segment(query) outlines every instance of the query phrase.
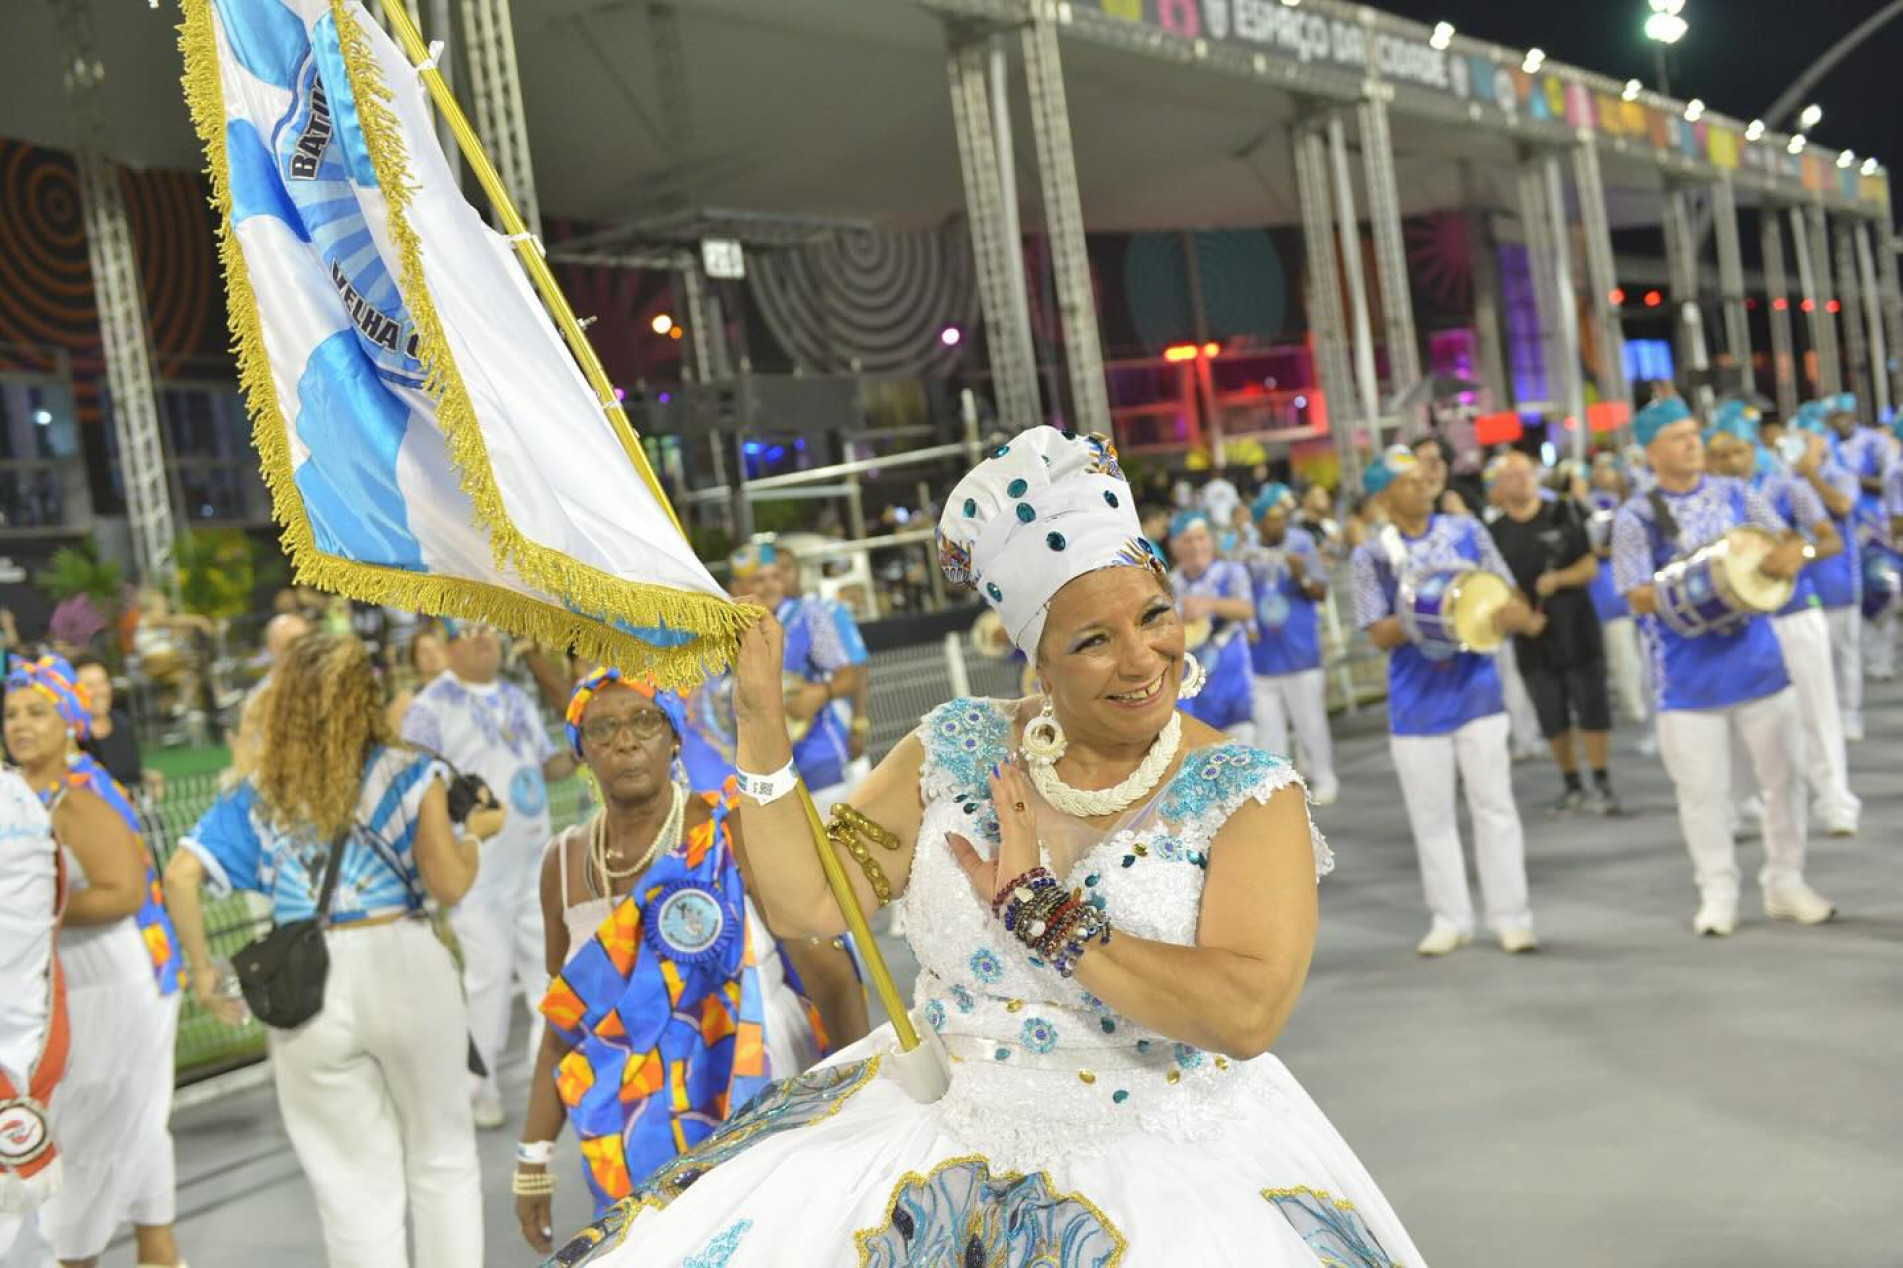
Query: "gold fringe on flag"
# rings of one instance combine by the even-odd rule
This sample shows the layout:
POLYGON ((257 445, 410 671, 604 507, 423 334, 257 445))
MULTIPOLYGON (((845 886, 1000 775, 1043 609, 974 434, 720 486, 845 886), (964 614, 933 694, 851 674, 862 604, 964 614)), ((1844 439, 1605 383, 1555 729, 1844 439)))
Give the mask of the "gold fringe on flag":
POLYGON ((234 352, 265 482, 298 581, 360 600, 489 623, 675 688, 688 688, 731 661, 741 631, 760 613, 716 596, 621 579, 528 539, 508 517, 473 408, 426 285, 419 241, 406 215, 412 194, 406 153, 375 56, 343 0, 331 0, 344 60, 368 151, 388 208, 391 235, 399 250, 398 287, 417 331, 419 358, 427 368, 424 392, 437 402, 437 418, 453 463, 499 564, 511 565, 528 585, 565 599, 585 614, 480 580, 412 572, 339 557, 319 550, 293 472, 286 419, 277 396, 250 274, 231 222, 232 203, 224 137, 226 121, 210 0, 183 0, 179 35, 186 102, 207 157, 234 352), (697 636, 678 647, 659 647, 610 627, 610 617, 637 627, 663 627, 697 636))

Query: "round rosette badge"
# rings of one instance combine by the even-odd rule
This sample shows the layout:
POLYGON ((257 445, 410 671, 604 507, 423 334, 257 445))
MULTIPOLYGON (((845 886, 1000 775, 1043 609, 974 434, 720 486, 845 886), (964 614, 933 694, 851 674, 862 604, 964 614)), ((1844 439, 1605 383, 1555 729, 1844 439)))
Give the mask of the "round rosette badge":
POLYGON ((643 936, 655 954, 682 964, 701 964, 721 957, 742 933, 740 914, 723 903, 717 892, 694 881, 675 881, 663 887, 643 908, 643 936))
POLYGON ((0 1103, 0 1166, 15 1170, 25 1167, 42 1156, 52 1144, 44 1109, 32 1098, 17 1098, 0 1103))

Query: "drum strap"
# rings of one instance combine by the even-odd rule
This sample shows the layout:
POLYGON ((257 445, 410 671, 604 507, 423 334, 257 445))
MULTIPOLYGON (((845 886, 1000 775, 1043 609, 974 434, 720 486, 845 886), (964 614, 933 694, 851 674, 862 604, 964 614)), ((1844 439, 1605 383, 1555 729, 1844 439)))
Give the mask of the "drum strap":
POLYGON ((1670 548, 1670 553, 1674 558, 1683 553, 1679 542, 1680 528, 1663 493, 1655 487, 1647 492, 1648 500, 1654 513, 1652 528, 1670 548))

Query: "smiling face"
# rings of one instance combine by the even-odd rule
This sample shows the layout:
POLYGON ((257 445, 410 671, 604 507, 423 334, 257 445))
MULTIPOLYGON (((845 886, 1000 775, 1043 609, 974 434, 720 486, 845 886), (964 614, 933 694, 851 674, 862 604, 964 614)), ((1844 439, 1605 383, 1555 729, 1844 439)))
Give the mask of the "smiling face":
POLYGON ((1437 498, 1445 488, 1448 471, 1437 440, 1425 439, 1415 444, 1413 451, 1419 472, 1426 485, 1430 499, 1437 498))
POLYGON ((644 802, 662 794, 670 785, 672 764, 679 742, 664 711, 640 692, 617 682, 606 684, 588 703, 581 720, 583 758, 607 798, 622 805, 644 802))
POLYGON ((69 745, 68 728, 50 700, 37 689, 27 688, 8 692, 4 699, 4 732, 8 750, 17 764, 29 773, 42 772, 64 761, 69 745))
POLYGON ((1097 569, 1070 580, 1052 600, 1038 649, 1037 670, 1061 723, 1069 735, 1121 746, 1147 744, 1160 731, 1177 704, 1184 656, 1184 630, 1173 601, 1158 576, 1148 567, 1122 566, 1097 569))

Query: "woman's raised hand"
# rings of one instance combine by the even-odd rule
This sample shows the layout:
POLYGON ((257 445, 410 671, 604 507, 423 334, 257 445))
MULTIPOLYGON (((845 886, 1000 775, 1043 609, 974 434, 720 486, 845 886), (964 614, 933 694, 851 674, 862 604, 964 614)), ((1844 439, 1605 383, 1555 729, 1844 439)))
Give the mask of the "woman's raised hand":
POLYGON ((956 861, 967 876, 980 900, 989 907, 1001 887, 1042 863, 1029 781, 1014 755, 993 767, 987 782, 1000 829, 1001 844, 993 861, 984 860, 968 840, 955 832, 947 836, 956 861))
POLYGON ((734 705, 738 721, 753 716, 782 717, 784 713, 783 678, 784 631, 774 615, 763 611, 759 618, 742 631, 733 665, 734 683, 734 705))

